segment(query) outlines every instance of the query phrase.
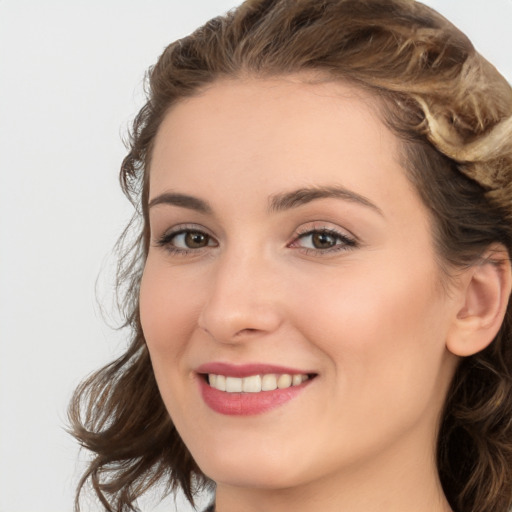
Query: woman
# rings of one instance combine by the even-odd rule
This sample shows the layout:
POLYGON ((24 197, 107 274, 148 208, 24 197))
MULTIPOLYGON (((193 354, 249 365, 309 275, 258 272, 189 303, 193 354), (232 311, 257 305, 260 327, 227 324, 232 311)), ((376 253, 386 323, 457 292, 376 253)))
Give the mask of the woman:
POLYGON ((409 0, 249 0, 225 17, 214 19, 190 36, 168 46, 149 76, 149 99, 135 121, 130 150, 121 167, 122 186, 143 219, 136 242, 121 258, 119 280, 127 291, 124 305, 134 337, 125 355, 88 379, 76 392, 70 412, 75 436, 95 455, 79 486, 90 480, 106 510, 129 510, 137 498, 160 480, 171 490, 181 488, 191 502, 200 488, 215 486, 215 511, 325 511, 506 512, 512 504, 511 290, 512 208, 512 88, 475 50, 465 36, 433 10, 409 0))

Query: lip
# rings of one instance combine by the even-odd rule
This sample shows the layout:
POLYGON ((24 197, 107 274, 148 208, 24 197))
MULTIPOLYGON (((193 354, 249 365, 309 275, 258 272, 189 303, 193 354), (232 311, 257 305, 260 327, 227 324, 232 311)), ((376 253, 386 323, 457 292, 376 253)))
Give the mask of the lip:
POLYGON ((303 374, 313 374, 314 372, 269 364, 257 363, 238 365, 220 362, 211 362, 199 366, 195 371, 200 374, 211 374, 222 375, 241 378, 261 374, 288 374, 292 375, 303 374))
POLYGON ((297 386, 292 386, 288 388, 256 393, 229 393, 212 388, 206 381, 205 374, 215 374, 241 378, 261 374, 288 374, 292 375, 301 374, 314 374, 310 372, 285 367, 267 364, 255 364, 235 365, 217 362, 200 365, 196 370, 201 396, 208 407, 217 413, 230 416, 246 416, 262 414, 270 411, 289 402, 299 396, 305 388, 309 386, 314 379, 309 379, 297 386))

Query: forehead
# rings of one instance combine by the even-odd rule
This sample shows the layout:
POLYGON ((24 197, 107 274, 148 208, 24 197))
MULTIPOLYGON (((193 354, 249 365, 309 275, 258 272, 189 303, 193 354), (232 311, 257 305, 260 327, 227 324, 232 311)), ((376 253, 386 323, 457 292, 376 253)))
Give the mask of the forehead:
MULTIPOLYGON (((209 138, 215 137, 214 133, 208 132, 209 126, 215 123, 223 128, 250 126, 255 136, 257 126, 274 125, 275 118, 280 118, 280 124, 289 129, 292 134, 299 128, 297 121, 307 121, 310 116, 319 117, 328 114, 342 123, 344 117, 356 112, 370 124, 378 125, 379 129, 384 128, 381 122, 382 102, 378 97, 362 89, 344 82, 321 80, 312 81, 308 75, 286 75, 286 76, 264 79, 255 78, 218 80, 200 90, 193 96, 181 99, 172 106, 161 125, 156 138, 156 144, 165 144, 165 132, 172 131, 174 136, 182 129, 192 129, 186 136, 207 134, 209 138)), ((252 135, 245 132, 239 135, 252 135)))
POLYGON ((269 79, 226 80, 213 83, 196 96, 179 101, 166 115, 155 140, 150 171, 150 188, 158 186, 161 179, 172 174, 174 179, 194 181, 201 172, 203 180, 214 175, 219 177, 229 169, 236 173, 232 178, 248 178, 247 174, 283 173, 285 168, 293 168, 298 179, 311 179, 319 176, 319 159, 332 168, 337 165, 367 167, 369 171, 375 166, 397 165, 398 141, 381 120, 380 101, 365 91, 344 83, 336 82, 312 83, 295 76, 269 79))

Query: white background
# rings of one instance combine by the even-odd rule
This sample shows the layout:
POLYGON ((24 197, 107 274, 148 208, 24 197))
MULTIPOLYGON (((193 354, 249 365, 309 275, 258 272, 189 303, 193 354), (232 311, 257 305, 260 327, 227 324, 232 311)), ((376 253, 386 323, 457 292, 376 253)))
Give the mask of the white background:
MULTIPOLYGON (((107 326, 95 298, 95 284, 98 276, 99 297, 107 311, 113 260, 111 253, 112 245, 132 212, 118 187, 117 172, 125 150, 121 138, 142 102, 142 82, 145 69, 153 63, 167 44, 236 4, 238 0, 0 0, 0 512, 71 512, 74 488, 80 470, 78 450, 72 438, 65 433, 66 407, 72 391, 80 379, 121 352, 125 340, 107 326)), ((428 1, 469 34, 478 49, 512 80, 512 0, 432 0, 428 1)), ((144 502, 143 510, 175 511, 172 499, 154 509, 150 502, 144 502)), ((84 510, 101 511, 100 507, 92 503, 84 510)), ((180 503, 180 512, 189 508, 180 503)))

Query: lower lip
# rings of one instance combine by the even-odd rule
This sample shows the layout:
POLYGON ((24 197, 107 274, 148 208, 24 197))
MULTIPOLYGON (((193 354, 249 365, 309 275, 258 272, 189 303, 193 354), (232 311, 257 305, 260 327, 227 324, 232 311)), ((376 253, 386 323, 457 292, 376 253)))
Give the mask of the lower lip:
POLYGON ((261 414, 267 412, 292 400, 300 394, 311 381, 310 379, 297 386, 293 386, 283 389, 278 389, 271 391, 264 391, 257 393, 230 393, 218 390, 208 385, 202 376, 199 376, 199 383, 202 397, 205 403, 214 411, 223 415, 238 416, 245 416, 261 414))

